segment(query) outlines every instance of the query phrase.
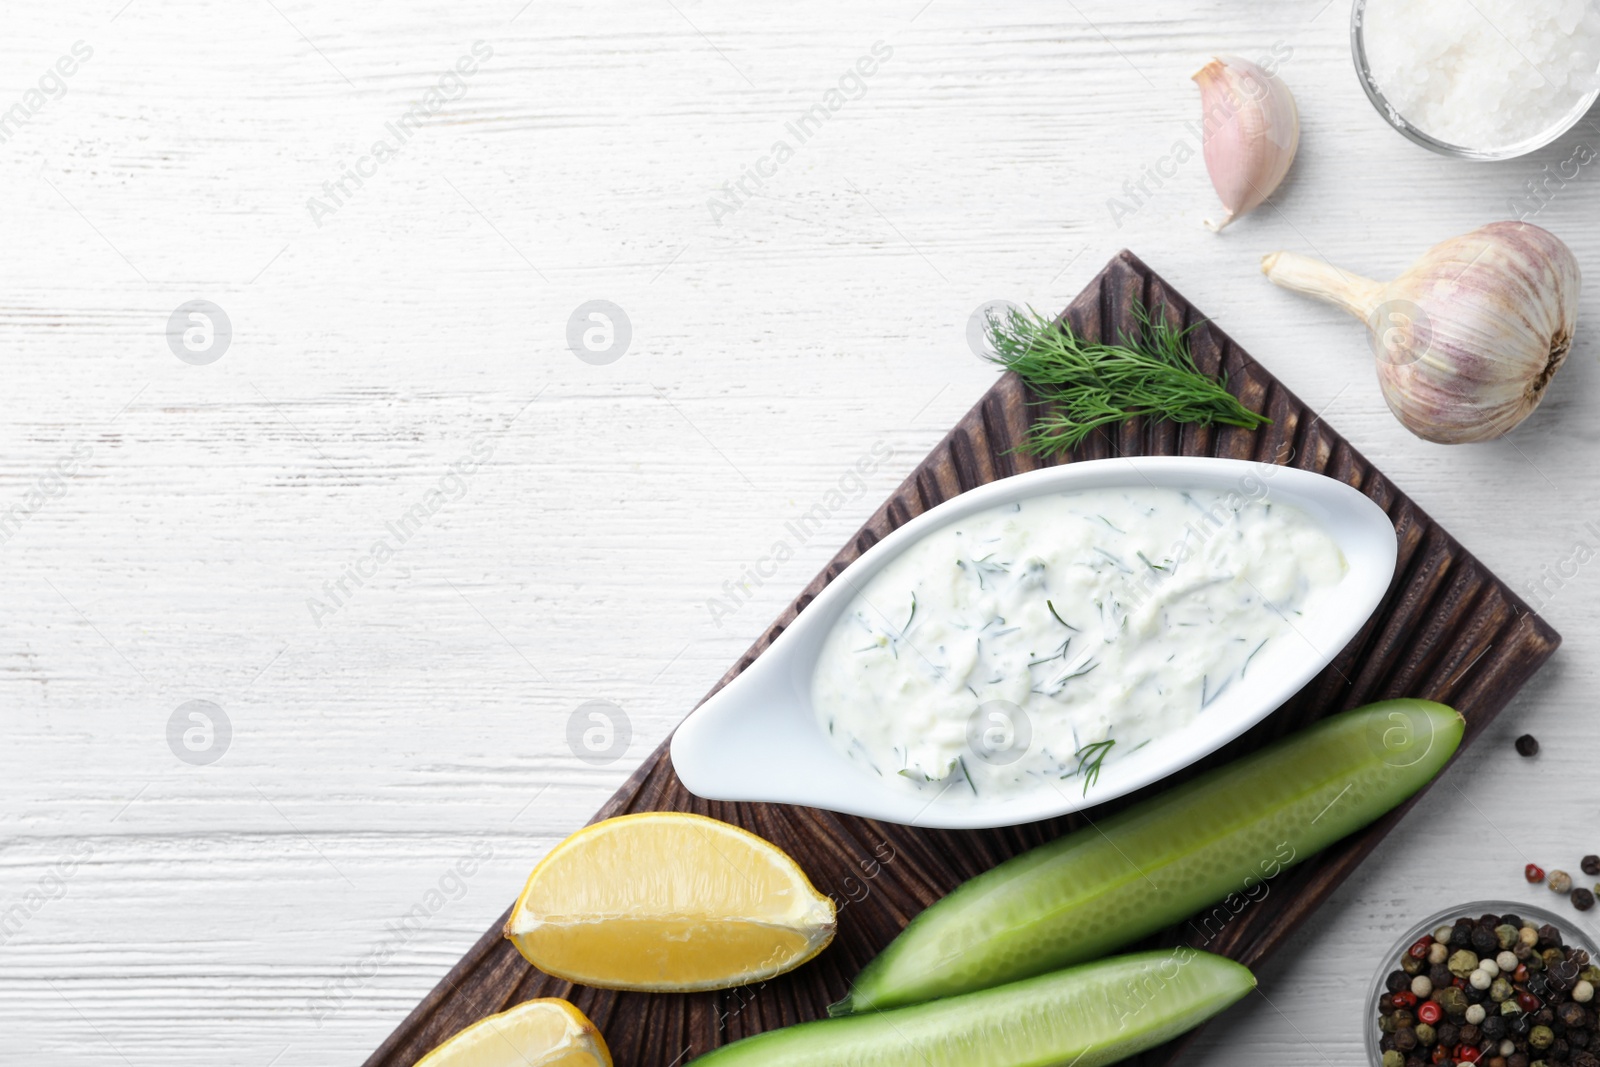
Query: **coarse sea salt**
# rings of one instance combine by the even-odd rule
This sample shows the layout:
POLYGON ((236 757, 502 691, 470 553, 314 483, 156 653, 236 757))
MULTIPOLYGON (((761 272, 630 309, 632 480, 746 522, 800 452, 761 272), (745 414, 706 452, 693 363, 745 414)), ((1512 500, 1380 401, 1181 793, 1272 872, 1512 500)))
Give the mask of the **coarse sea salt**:
POLYGON ((1551 130, 1569 116, 1582 98, 1600 86, 1600 0, 1368 0, 1363 16, 1362 36, 1371 78, 1407 124, 1435 139, 1459 147, 1488 151, 1509 148, 1551 130))

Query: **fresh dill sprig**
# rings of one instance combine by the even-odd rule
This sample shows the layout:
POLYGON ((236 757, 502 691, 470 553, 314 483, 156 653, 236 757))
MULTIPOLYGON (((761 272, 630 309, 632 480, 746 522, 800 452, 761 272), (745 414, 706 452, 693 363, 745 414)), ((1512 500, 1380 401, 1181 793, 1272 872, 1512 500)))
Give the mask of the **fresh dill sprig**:
POLYGON ((1075 774, 1083 776, 1083 792, 1086 797, 1089 788, 1097 781, 1102 764, 1111 749, 1116 743, 1116 739, 1107 739, 1084 746, 1073 754, 1080 758, 1075 774))
POLYGON ((1065 322, 1059 325, 1029 309, 1007 308, 1003 318, 992 309, 988 315, 989 360, 1017 373, 1052 410, 1034 423, 1021 450, 1038 456, 1074 448, 1100 427, 1139 417, 1205 425, 1220 424, 1254 429, 1272 420, 1247 408, 1227 390, 1226 376, 1215 379, 1197 369, 1189 349, 1188 335, 1196 326, 1180 329, 1167 325, 1164 307, 1158 306, 1155 314, 1137 302, 1132 309, 1139 325, 1133 336, 1119 335, 1118 344, 1095 343, 1077 335, 1065 322))

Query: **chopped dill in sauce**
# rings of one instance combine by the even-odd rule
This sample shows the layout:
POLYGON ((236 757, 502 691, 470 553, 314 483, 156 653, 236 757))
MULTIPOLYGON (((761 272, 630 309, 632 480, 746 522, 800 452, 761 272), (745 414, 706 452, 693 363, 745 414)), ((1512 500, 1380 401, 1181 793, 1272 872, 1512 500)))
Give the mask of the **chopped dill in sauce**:
POLYGON ((833 742, 849 758, 907 790, 988 800, 1075 779, 1088 791, 1106 768, 1227 701, 1237 681, 1296 631, 1292 620, 1330 595, 1347 568, 1334 540, 1298 508, 1220 491, 1163 489, 1145 486, 1040 495, 973 515, 927 534, 863 584, 826 639, 812 679, 812 701, 833 742))

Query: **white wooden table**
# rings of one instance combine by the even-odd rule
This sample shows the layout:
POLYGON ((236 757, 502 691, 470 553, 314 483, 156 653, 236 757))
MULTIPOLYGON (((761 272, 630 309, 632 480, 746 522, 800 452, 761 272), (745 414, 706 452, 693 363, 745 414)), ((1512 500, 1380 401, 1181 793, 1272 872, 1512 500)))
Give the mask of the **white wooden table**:
MULTIPOLYGON (((1532 159, 1490 166, 1438 159, 1384 128, 1351 74, 1344 4, 1309 0, 734 4, 706 0, 349 4, 287 0, 110 0, 12 11, 1 43, 0 170, 8 217, 0 277, 0 724, 0 1063, 284 1066, 359 1062, 508 903, 535 860, 601 803, 993 378, 965 339, 970 314, 993 297, 1056 310, 1120 247, 1134 248, 1519 589, 1600 536, 1597 346, 1587 330, 1537 416, 1506 442, 1450 449, 1413 439, 1384 408, 1358 323, 1268 286, 1255 267, 1263 252, 1290 247, 1385 277, 1434 241, 1506 215, 1522 184, 1600 133, 1590 125, 1532 159), (1216 208, 1202 162, 1192 159, 1117 225, 1106 203, 1183 141, 1200 108, 1189 74, 1217 51, 1260 56, 1278 45, 1305 123, 1301 157, 1273 203, 1218 238, 1199 225, 1216 208), (595 699, 620 707, 632 734, 611 763, 582 762, 568 746, 568 720, 595 699), (622 308, 632 333, 616 359, 568 348, 569 319, 594 299, 622 308), (785 531, 876 448, 881 461, 803 542, 785 531), (709 609, 782 539, 794 553, 724 613, 709 609), (182 315, 170 345, 168 319, 195 299, 223 310, 230 338, 182 315), (798 137, 788 125, 821 103, 829 116, 798 137), (221 708, 208 735, 189 701, 221 708)), ((1397 923, 1454 899, 1528 894, 1522 863, 1569 868, 1600 843, 1593 776, 1600 568, 1581 567, 1547 603, 1564 651, 1262 977, 1262 991, 1206 1034, 1214 1064, 1359 1063, 1360 993, 1397 923), (1523 730, 1544 741, 1535 762, 1510 750, 1523 730)), ((1536 216, 1600 273, 1595 177, 1585 171, 1536 216)), ((1600 323, 1592 291, 1579 322, 1600 323)))

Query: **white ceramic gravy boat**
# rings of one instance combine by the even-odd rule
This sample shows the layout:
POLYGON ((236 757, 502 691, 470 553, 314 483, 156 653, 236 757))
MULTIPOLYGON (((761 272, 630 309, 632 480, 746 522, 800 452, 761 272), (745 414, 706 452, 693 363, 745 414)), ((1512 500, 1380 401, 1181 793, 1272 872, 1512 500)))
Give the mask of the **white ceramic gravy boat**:
POLYGON ((706 799, 787 803, 817 807, 898 823, 945 828, 979 828, 1025 823, 1087 808, 1133 791, 1177 771, 1231 741, 1279 707, 1323 669, 1359 631, 1386 592, 1395 569, 1398 548, 1392 522, 1376 503, 1343 482, 1298 469, 1237 460, 1179 457, 1130 457, 1075 463, 1021 474, 977 487, 909 521, 875 545, 828 585, 752 665, 702 704, 676 729, 670 752, 679 778, 691 792, 706 799), (1294 623, 1301 640, 1275 641, 1251 670, 1187 725, 1106 766, 1085 793, 1079 780, 992 800, 956 795, 935 799, 896 788, 848 759, 825 735, 810 702, 811 679, 826 636, 866 582, 899 553, 935 529, 999 505, 1063 491, 1129 486, 1235 491, 1245 498, 1278 500, 1302 509, 1337 542, 1350 566, 1332 598, 1294 623))

